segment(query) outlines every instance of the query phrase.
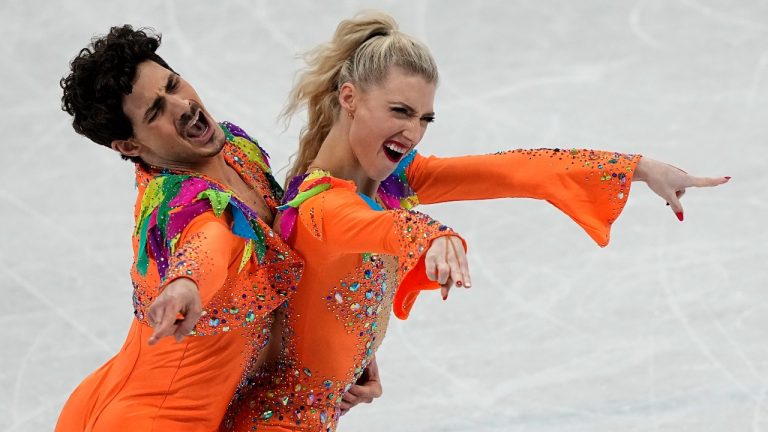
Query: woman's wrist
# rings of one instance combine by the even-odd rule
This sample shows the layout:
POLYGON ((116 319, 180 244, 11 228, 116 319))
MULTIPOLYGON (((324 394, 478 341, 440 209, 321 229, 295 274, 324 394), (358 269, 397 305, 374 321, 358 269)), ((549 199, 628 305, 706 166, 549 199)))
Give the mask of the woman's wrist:
POLYGON ((632 178, 632 182, 639 181, 647 182, 648 176, 648 164, 652 161, 640 155, 640 158, 636 165, 632 178))

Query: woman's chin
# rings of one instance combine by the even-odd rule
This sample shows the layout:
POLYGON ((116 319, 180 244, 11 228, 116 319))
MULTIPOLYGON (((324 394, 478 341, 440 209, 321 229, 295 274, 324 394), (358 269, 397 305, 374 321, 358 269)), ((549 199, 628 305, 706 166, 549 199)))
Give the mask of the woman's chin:
POLYGON ((393 174, 394 170, 390 170, 386 171, 383 171, 378 173, 375 177, 371 177, 372 179, 378 182, 382 182, 393 174))

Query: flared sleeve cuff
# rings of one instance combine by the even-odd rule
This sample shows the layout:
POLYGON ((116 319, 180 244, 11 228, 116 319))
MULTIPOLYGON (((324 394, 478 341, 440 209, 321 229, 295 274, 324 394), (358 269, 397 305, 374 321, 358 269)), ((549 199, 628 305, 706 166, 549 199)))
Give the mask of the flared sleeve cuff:
POLYGON ((566 171, 553 180, 555 184, 551 186, 548 201, 571 218, 602 248, 609 244, 611 227, 621 214, 627 202, 635 170, 641 156, 605 152, 583 151, 586 155, 584 164, 591 168, 582 172, 575 171, 566 171))
POLYGON ((400 248, 401 252, 398 258, 398 276, 399 284, 393 302, 393 311, 396 317, 403 320, 407 319, 412 308, 420 292, 426 290, 433 290, 441 287, 438 283, 429 279, 426 274, 425 255, 431 244, 435 239, 445 236, 456 236, 460 238, 466 252, 466 242, 450 228, 424 214, 413 211, 398 211, 395 223, 395 229, 400 233, 400 248))

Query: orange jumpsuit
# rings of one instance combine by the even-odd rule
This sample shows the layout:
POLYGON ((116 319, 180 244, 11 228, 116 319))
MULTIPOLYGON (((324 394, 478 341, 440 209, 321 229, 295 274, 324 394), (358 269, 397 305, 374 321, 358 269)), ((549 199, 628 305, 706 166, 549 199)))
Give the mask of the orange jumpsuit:
MULTIPOLYGON (((56 429, 61 432, 102 431, 212 431, 217 429, 232 396, 245 381, 267 341, 272 311, 294 291, 304 264, 262 220, 223 186, 210 179, 198 175, 154 169, 146 170, 137 165, 136 229, 133 242, 135 260, 131 271, 135 317, 125 342, 119 353, 85 379, 70 396, 60 415, 56 429), (178 277, 190 278, 198 285, 205 313, 195 327, 195 335, 178 343, 167 339, 148 347, 147 341, 152 332, 146 320, 147 309, 163 287, 178 277)), ((260 191, 272 208, 278 204, 283 190, 273 180, 264 151, 235 125, 222 123, 227 139, 223 152, 226 161, 246 183, 260 191)))
POLYGON ((384 337, 390 310, 405 320, 419 291, 438 287, 426 279, 423 256, 431 241, 439 235, 454 234, 426 216, 407 210, 418 204, 507 197, 527 197, 547 200, 572 218, 602 247, 608 244, 610 227, 623 209, 639 156, 584 150, 520 150, 489 155, 448 158, 423 157, 414 152, 405 157, 393 175, 383 182, 378 191, 378 203, 357 193, 354 184, 320 171, 297 177, 286 192, 281 222, 281 233, 306 262, 305 273, 290 301, 280 308, 273 332, 281 332, 282 353, 258 371, 232 404, 221 429, 243 431, 332 431, 336 429, 342 395, 361 375, 384 337))

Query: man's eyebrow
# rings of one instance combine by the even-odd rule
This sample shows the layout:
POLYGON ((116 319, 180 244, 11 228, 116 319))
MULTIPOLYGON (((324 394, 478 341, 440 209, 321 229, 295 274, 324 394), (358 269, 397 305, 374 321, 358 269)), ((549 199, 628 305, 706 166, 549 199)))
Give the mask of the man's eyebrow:
MULTIPOLYGON (((147 123, 151 122, 150 118, 154 112, 161 111, 164 107, 165 101, 162 96, 157 96, 150 107, 146 111, 144 115, 144 121, 147 123)), ((175 82, 176 78, 178 75, 172 72, 168 76, 165 86, 165 93, 171 92, 175 82)))
POLYGON ((152 119, 149 118, 153 116, 153 113, 161 111, 164 107, 165 103, 165 99, 161 96, 157 96, 150 107, 146 110, 143 119, 145 123, 150 123, 152 119))
POLYGON ((172 72, 168 76, 165 87, 165 91, 168 92, 172 91, 172 88, 175 82, 175 80, 178 75, 172 72))

